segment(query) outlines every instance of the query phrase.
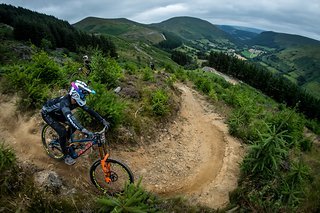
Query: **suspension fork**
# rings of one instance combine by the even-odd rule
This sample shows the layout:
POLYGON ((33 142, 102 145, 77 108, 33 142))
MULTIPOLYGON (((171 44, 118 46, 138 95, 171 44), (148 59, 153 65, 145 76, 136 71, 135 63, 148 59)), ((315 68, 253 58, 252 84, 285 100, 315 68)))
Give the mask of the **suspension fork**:
MULTIPOLYGON (((107 160, 109 156, 109 155, 107 152, 101 161, 101 166, 105 176, 105 181, 108 183, 112 182, 111 181, 111 172, 110 165, 112 164, 108 163, 107 164, 107 160)), ((104 153, 101 146, 99 150, 100 156, 103 156, 103 152, 104 154, 105 152, 104 153)))

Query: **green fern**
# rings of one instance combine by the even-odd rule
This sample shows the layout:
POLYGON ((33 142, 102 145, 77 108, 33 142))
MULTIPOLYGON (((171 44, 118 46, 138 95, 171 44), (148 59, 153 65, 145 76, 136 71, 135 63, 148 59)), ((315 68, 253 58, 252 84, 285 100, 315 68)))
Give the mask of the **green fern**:
POLYGON ((136 185, 132 184, 126 184, 124 192, 119 194, 114 197, 109 196, 98 200, 98 203, 101 207, 99 212, 106 212, 117 213, 119 212, 132 213, 159 212, 155 206, 156 200, 155 196, 144 190, 141 186, 141 177, 136 185))

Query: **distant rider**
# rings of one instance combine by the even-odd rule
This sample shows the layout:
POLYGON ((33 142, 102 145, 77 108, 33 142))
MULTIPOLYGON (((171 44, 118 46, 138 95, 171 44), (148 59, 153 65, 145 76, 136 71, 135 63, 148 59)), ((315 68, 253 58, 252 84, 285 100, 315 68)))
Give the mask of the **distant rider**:
POLYGON ((92 116, 105 125, 109 125, 109 123, 98 114, 98 113, 86 106, 86 95, 91 94, 89 93, 95 94, 95 91, 89 88, 86 83, 78 80, 71 83, 71 87, 67 95, 52 99, 47 101, 42 108, 41 114, 44 121, 48 124, 58 133, 59 137, 59 141, 62 151, 64 155, 64 160, 67 165, 73 165, 76 161, 72 157, 72 153, 67 149, 66 144, 70 137, 70 127, 72 131, 78 130, 85 134, 90 138, 93 138, 93 133, 84 128, 74 116, 71 111, 76 108, 80 107, 92 116), (61 122, 69 125, 68 130, 61 122))
POLYGON ((83 67, 81 68, 79 68, 80 73, 81 71, 82 76, 87 77, 90 75, 91 71, 90 61, 88 56, 86 55, 84 55, 83 58, 83 67))

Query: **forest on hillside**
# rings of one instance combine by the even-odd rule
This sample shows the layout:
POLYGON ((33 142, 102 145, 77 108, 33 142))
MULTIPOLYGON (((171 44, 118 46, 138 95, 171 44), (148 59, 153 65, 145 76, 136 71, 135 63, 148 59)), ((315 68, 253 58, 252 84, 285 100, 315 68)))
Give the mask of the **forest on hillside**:
POLYGON ((315 97, 311 95, 305 90, 300 87, 287 79, 279 75, 275 75, 264 68, 263 67, 259 67, 252 63, 250 63, 222 53, 211 52, 208 58, 208 65, 215 68, 220 71, 241 80, 246 83, 259 90, 278 101, 278 102, 287 104, 289 107, 296 108, 301 112, 311 119, 316 119, 320 122, 320 100, 315 97))
POLYGON ((98 35, 88 34, 75 29, 75 28, 66 21, 60 20, 52 16, 49 16, 35 12, 22 8, 4 4, 0 4, 0 19, 2 23, 13 27, 13 35, 15 39, 23 41, 30 41, 35 45, 39 47, 44 47, 53 49, 58 48, 65 48, 71 51, 77 52, 82 48, 93 47, 97 47, 102 50, 106 54, 115 57, 117 56, 115 44, 110 39, 102 35, 98 35))

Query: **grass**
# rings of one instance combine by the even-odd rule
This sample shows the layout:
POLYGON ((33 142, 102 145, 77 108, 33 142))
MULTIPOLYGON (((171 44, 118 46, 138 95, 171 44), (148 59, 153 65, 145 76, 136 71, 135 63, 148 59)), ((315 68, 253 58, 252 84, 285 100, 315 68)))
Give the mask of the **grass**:
POLYGON ((320 148, 319 140, 316 145, 315 143, 311 152, 305 153, 303 156, 305 160, 305 161, 309 166, 311 170, 312 181, 311 184, 307 185, 305 195, 307 199, 305 201, 301 207, 301 212, 319 212, 320 210, 320 204, 319 200, 320 190, 320 148))
POLYGON ((308 83, 302 86, 305 88, 316 97, 320 99, 320 82, 310 82, 308 83))

